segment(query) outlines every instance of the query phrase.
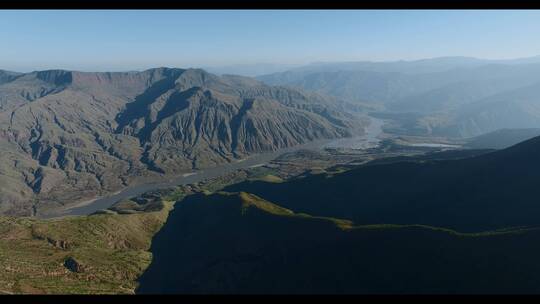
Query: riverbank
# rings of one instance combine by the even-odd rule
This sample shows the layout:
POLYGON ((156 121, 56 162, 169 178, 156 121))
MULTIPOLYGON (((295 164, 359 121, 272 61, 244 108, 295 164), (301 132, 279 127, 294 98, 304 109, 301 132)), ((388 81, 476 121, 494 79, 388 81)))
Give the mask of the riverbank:
POLYGON ((375 118, 371 118, 371 123, 366 129, 366 133, 361 136, 347 138, 320 140, 314 141, 304 144, 271 152, 251 155, 249 157, 215 167, 204 169, 189 173, 176 176, 166 177, 157 181, 133 185, 127 187, 117 192, 110 195, 86 201, 62 210, 55 211, 49 214, 38 215, 37 218, 46 219, 68 216, 89 215, 99 210, 106 209, 118 202, 123 200, 132 198, 149 191, 168 188, 177 186, 197 183, 206 179, 218 177, 240 169, 246 169, 266 164, 285 153, 289 153, 301 150, 313 150, 317 151, 323 149, 336 147, 362 149, 369 148, 377 145, 382 132, 383 120, 375 118), (357 145, 360 141, 363 145, 357 145))

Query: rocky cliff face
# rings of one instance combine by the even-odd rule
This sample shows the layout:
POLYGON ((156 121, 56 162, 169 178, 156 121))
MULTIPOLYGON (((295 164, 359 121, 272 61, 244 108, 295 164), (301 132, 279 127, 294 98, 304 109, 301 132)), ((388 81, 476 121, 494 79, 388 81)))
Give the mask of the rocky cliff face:
POLYGON ((143 178, 152 178, 164 174, 174 174, 215 165, 254 153, 279 149, 318 139, 349 136, 362 131, 362 122, 343 112, 335 101, 327 97, 285 88, 267 86, 253 79, 235 76, 216 76, 197 69, 177 69, 160 68, 139 72, 117 73, 87 73, 55 70, 20 74, 7 74, 0 83, 0 181, 3 186, 0 190, 0 213, 31 214, 33 210, 39 212, 116 190, 143 178))

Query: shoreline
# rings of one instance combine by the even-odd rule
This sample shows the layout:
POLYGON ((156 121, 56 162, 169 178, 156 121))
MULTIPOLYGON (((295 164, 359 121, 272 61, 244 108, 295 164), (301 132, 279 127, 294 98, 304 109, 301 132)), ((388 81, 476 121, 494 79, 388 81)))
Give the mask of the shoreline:
POLYGON ((125 187, 115 192, 109 194, 98 196, 92 199, 85 200, 70 206, 66 208, 63 209, 66 211, 68 211, 74 208, 82 207, 90 204, 102 198, 119 194, 120 193, 127 187, 125 187))
POLYGON ((54 212, 46 214, 37 215, 33 216, 40 219, 51 219, 63 217, 72 215, 74 214, 69 214, 73 209, 82 208, 90 205, 100 200, 109 198, 120 194, 125 191, 129 190, 131 188, 146 185, 159 184, 173 181, 176 178, 183 178, 195 175, 201 172, 203 170, 199 170, 199 171, 180 174, 176 175, 164 176, 157 178, 150 178, 151 181, 139 181, 124 187, 114 192, 108 193, 89 199, 84 200, 60 209, 54 211, 54 212))
MULTIPOLYGON (((305 149, 312 150, 319 150, 324 149, 333 142, 342 140, 345 138, 337 138, 333 139, 321 139, 295 146, 267 152, 249 155, 250 156, 214 167, 201 169, 197 171, 175 175, 167 176, 162 176, 151 181, 144 181, 130 185, 113 193, 87 200, 60 210, 56 210, 51 213, 35 217, 45 219, 53 219, 58 217, 88 215, 100 210, 108 208, 121 200, 132 198, 146 192, 161 189, 183 185, 196 183, 207 179, 221 176, 237 170, 257 167, 265 165, 283 154, 305 149)), ((382 131, 381 126, 385 121, 375 118, 370 119, 377 121, 367 129, 367 134, 364 135, 365 139, 371 141, 378 138, 382 131)))
POLYGON ((254 154, 246 158, 228 163, 215 167, 202 169, 196 172, 185 173, 177 175, 166 176, 150 181, 133 184, 113 193, 80 202, 74 205, 54 211, 50 213, 36 216, 36 218, 43 219, 51 219, 69 216, 73 216, 88 215, 96 211, 109 208, 117 202, 124 199, 128 199, 149 191, 167 188, 185 184, 192 184, 206 179, 220 176, 236 170, 248 168, 253 165, 264 165, 284 153, 304 148, 308 148, 317 149, 319 143, 329 141, 327 140, 319 140, 305 144, 265 153, 254 154))

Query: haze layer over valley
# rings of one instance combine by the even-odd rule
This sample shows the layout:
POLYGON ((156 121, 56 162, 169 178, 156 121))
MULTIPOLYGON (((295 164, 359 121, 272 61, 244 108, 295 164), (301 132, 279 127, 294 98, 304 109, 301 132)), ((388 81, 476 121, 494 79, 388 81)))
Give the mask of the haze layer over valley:
POLYGON ((314 64, 279 73, 259 76, 257 78, 271 85, 284 85, 301 88, 334 96, 356 104, 360 107, 374 111, 384 112, 386 116, 397 119, 401 124, 392 131, 411 134, 445 136, 456 138, 467 138, 506 128, 540 128, 540 57, 536 57, 512 60, 487 60, 465 57, 444 57, 439 58, 411 61, 381 62, 353 62, 314 64))

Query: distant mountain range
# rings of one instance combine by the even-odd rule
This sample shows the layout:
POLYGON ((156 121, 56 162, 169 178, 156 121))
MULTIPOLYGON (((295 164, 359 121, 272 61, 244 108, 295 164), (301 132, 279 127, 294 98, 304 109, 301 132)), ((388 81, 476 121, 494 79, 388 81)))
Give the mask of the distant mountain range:
POLYGON ((249 181, 227 187, 221 193, 192 195, 176 206, 163 229, 157 234, 152 243, 153 262, 140 279, 139 293, 238 293, 363 294, 474 293, 478 294, 539 293, 540 266, 538 262, 540 229, 540 214, 538 181, 540 177, 540 136, 506 149, 453 160, 450 153, 386 162, 375 161, 342 173, 324 173, 298 177, 289 181, 249 181))
POLYGON ((346 113, 341 103, 332 98, 295 89, 268 86, 251 78, 235 76, 217 76, 198 69, 180 69, 159 68, 138 72, 92 73, 58 70, 39 71, 26 74, 0 71, 0 176, 0 213, 29 214, 36 210, 59 207, 101 194, 113 192, 142 178, 150 178, 165 174, 176 174, 232 161, 253 153, 271 151, 304 143, 314 140, 344 137, 362 133, 364 121, 346 113))
POLYGON ((540 81, 540 57, 536 57, 512 60, 486 60, 464 57, 445 57, 413 61, 379 62, 353 62, 314 64, 279 73, 260 76, 257 78, 269 84, 293 86, 331 95, 348 101, 380 105, 384 106, 388 112, 415 112, 423 116, 416 122, 425 134, 431 134, 458 137, 470 137, 504 128, 540 128, 540 114, 537 108, 540 100, 540 92, 538 88, 540 81))
POLYGON ((281 72, 286 71, 293 68, 299 67, 302 65, 294 64, 282 64, 260 63, 255 64, 242 64, 230 65, 214 66, 202 67, 207 71, 215 74, 222 75, 237 75, 251 77, 273 73, 281 72))
POLYGON ((137 72, 94 73, 58 70, 38 71, 27 73, 0 71, 0 182, 5 186, 0 189, 0 213, 29 214, 110 193, 140 181, 217 165, 255 153, 285 148, 315 140, 350 136, 362 133, 367 121, 361 116, 368 112, 391 118, 395 123, 385 129, 396 133, 443 136, 462 139, 478 136, 502 129, 540 129, 540 57, 512 60, 486 60, 464 57, 446 57, 413 61, 320 63, 293 68, 288 71, 253 78, 230 75, 218 76, 199 69, 160 68, 137 72))

